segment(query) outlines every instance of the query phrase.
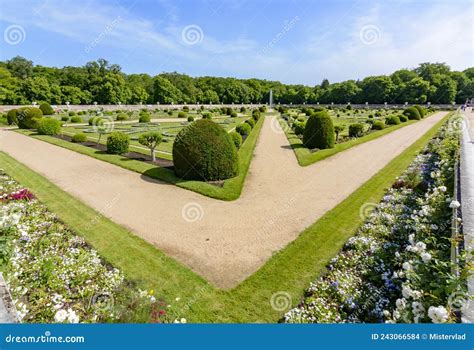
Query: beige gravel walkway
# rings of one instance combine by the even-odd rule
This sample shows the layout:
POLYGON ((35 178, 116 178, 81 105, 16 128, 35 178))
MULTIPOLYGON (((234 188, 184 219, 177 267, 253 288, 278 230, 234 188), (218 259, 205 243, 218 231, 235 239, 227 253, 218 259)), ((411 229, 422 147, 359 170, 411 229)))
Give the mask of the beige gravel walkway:
POLYGON ((114 221, 125 226, 169 255, 184 263, 216 285, 223 288, 233 287, 257 270, 274 253, 296 238, 299 233, 344 199, 407 147, 414 142, 447 113, 441 112, 433 116, 374 140, 349 149, 308 167, 300 167, 275 117, 266 117, 241 197, 233 202, 221 202, 165 183, 143 178, 140 174, 10 131, 0 131, 0 149, 41 174, 114 221))

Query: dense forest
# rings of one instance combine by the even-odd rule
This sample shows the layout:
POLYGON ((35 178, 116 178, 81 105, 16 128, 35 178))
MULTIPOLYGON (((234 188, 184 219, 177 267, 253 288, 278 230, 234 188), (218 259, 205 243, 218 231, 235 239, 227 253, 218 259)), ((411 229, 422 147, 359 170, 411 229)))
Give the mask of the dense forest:
POLYGON ((153 77, 147 74, 124 74, 118 64, 111 64, 105 59, 89 62, 83 67, 65 67, 61 68, 40 66, 25 58, 18 56, 0 63, 0 104, 29 104, 33 101, 55 104, 90 104, 94 102, 101 104, 133 104, 146 103, 150 104, 193 103, 263 103, 268 101, 269 89, 273 90, 274 102, 279 103, 348 103, 385 103, 450 103, 454 101, 461 103, 474 95, 474 66, 463 71, 452 71, 449 66, 443 63, 423 63, 413 69, 401 69, 390 75, 371 76, 361 80, 350 80, 331 84, 326 78, 317 86, 293 85, 283 84, 279 82, 256 79, 245 79, 210 77, 192 77, 174 72, 160 74, 153 77))

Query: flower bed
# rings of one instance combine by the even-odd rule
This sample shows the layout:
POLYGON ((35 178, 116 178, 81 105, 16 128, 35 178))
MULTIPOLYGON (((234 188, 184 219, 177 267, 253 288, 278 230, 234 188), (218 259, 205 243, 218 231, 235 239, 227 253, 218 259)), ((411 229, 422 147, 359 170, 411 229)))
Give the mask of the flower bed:
POLYGON ((460 204, 453 198, 454 168, 459 148, 459 133, 455 127, 458 121, 452 119, 440 129, 438 134, 415 159, 406 171, 386 194, 382 201, 370 214, 355 236, 348 241, 342 250, 329 264, 327 273, 309 287, 302 302, 284 316, 284 322, 292 323, 307 322, 313 323, 366 322, 414 323, 423 322, 459 322, 459 312, 466 300, 466 270, 465 257, 462 253, 459 258, 460 265, 453 262, 450 257, 452 244, 451 235, 453 212, 460 204), (457 267, 461 269, 459 274, 453 273, 457 267))
POLYGON ((166 309, 170 307, 162 300, 157 300, 152 293, 136 289, 126 281, 122 273, 102 260, 98 253, 94 250, 80 237, 76 235, 35 198, 33 194, 0 170, 0 261, 21 322, 49 323, 54 322, 60 323, 97 322, 170 322, 166 309))

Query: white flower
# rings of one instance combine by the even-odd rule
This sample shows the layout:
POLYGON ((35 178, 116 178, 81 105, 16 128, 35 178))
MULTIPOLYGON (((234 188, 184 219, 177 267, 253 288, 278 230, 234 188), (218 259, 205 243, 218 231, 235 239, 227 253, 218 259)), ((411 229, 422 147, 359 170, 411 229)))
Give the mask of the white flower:
POLYGON ((409 237, 409 243, 412 245, 416 244, 414 242, 414 234, 410 234, 409 237))
POLYGON ((402 265, 403 269, 407 271, 411 271, 413 269, 411 264, 409 263, 411 262, 404 262, 402 265))
POLYGON ((459 208, 461 205, 458 201, 455 200, 451 201, 451 202, 449 206, 450 208, 455 209, 459 208))
POLYGON ((69 308, 67 311, 68 314, 67 319, 69 323, 79 323, 79 318, 75 312, 71 309, 69 308))
POLYGON ((65 321, 68 316, 68 312, 66 310, 62 309, 61 309, 57 311, 54 317, 55 322, 61 323, 65 321))
POLYGON ((396 304, 397 308, 398 309, 402 310, 405 309, 406 305, 406 300, 404 298, 400 298, 396 300, 396 304))
POLYGON ((446 192, 447 188, 444 186, 440 186, 439 189, 441 192, 446 192))
POLYGON ((408 286, 404 285, 402 288, 402 293, 403 297, 407 299, 411 297, 413 292, 411 288, 408 286))
POLYGON ((422 254, 421 252, 421 257, 424 263, 428 263, 431 259, 432 257, 430 253, 424 252, 422 254))
POLYGON ((422 242, 417 242, 416 244, 416 248, 420 251, 424 251, 426 248, 426 244, 422 242))
POLYGON ((417 301, 414 301, 412 304, 412 309, 414 314, 420 316, 418 315, 422 315, 424 313, 425 309, 422 303, 417 301))
POLYGON ((445 307, 441 306, 436 307, 434 306, 430 306, 428 310, 428 315, 434 324, 435 323, 444 323, 448 320, 449 314, 448 316, 448 312, 445 307))

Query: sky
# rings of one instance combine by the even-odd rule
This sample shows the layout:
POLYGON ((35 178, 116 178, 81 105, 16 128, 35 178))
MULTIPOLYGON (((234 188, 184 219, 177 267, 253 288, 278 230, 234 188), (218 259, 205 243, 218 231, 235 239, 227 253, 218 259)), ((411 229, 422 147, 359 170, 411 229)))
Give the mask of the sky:
POLYGON ((297 0, 153 0, 87 0, 71 1, 49 0, 26 1, 16 0, 0 0, 1 61, 17 55, 25 57, 40 65, 61 67, 83 65, 87 62, 101 58, 120 65, 125 73, 146 73, 154 75, 164 72, 175 71, 193 76, 215 76, 277 80, 287 83, 312 85, 319 84, 324 77, 332 82, 363 78, 370 75, 388 74, 400 68, 413 68, 423 62, 445 62, 457 71, 474 65, 474 0, 417 1, 297 0))

